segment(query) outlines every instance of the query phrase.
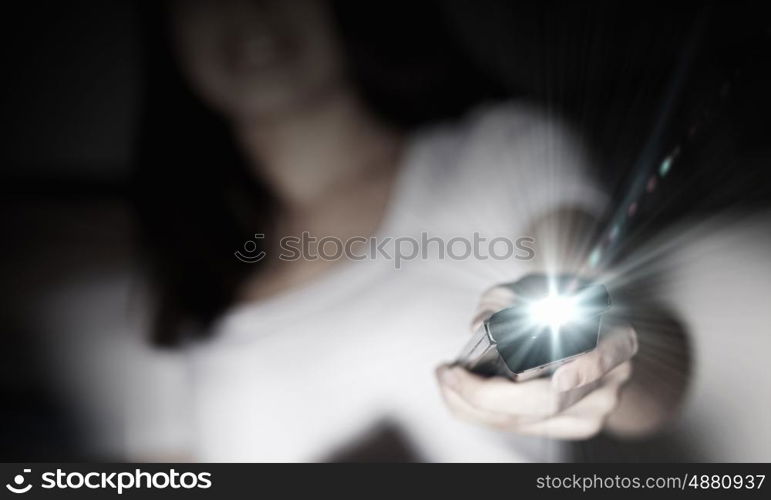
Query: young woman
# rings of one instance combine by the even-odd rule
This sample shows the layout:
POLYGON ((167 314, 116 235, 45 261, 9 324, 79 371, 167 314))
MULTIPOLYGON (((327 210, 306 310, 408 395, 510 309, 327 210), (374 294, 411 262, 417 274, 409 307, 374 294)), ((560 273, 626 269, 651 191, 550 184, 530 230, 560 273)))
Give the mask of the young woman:
POLYGON ((326 460, 354 447, 383 425, 395 430, 416 457, 427 460, 520 460, 560 458, 558 445, 528 436, 583 440, 605 429, 634 434, 654 428, 670 410, 643 388, 618 401, 621 388, 630 375, 637 344, 635 331, 626 325, 605 329, 598 349, 563 366, 550 377, 517 383, 497 378, 487 379, 440 363, 453 357, 465 342, 470 318, 475 323, 514 300, 508 289, 491 285, 515 280, 530 271, 560 268, 579 271, 591 227, 583 222, 602 213, 604 197, 587 178, 583 149, 560 124, 534 107, 520 102, 476 107, 458 119, 458 112, 492 93, 469 77, 478 74, 460 60, 426 7, 388 8, 316 1, 196 1, 173 2, 152 33, 168 32, 175 62, 165 58, 161 44, 151 45, 147 102, 136 180, 138 210, 155 286, 152 339, 173 349, 159 374, 140 373, 147 382, 134 392, 127 437, 131 455, 142 458, 188 457, 203 460, 326 460), (287 237, 304 235, 341 241, 392 241, 409 237, 430 247, 399 263, 379 257, 281 259, 287 237), (508 243, 525 236, 534 238, 534 260, 509 251, 508 243), (496 244, 465 251, 476 236, 496 244))

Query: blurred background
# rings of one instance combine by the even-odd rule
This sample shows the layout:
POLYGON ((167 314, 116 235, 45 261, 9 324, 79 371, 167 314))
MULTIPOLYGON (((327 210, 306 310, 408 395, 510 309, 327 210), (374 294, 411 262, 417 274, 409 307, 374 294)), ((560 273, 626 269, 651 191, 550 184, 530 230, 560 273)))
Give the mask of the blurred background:
MULTIPOLYGON (((653 196, 640 203, 638 218, 626 230, 620 260, 647 244, 677 255, 666 263, 669 273, 680 276, 661 298, 681 311, 683 323, 715 334, 694 340, 696 376, 682 419, 671 429, 645 442, 621 443, 603 437, 575 446, 576 460, 770 460, 767 414, 771 407, 771 385, 767 373, 767 353, 771 346, 771 318, 763 306, 771 293, 769 211, 771 200, 771 144, 768 134, 771 45, 771 26, 759 3, 704 4, 687 7, 657 7, 648 2, 569 3, 450 0, 415 6, 397 1, 378 6, 395 38, 401 32, 411 33, 405 52, 441 53, 444 49, 424 27, 425 22, 439 23, 448 37, 474 64, 474 72, 443 80, 442 86, 465 85, 470 78, 485 81, 485 98, 524 98, 566 115, 593 149, 598 176, 619 205, 628 201, 629 187, 666 152, 681 147, 682 152, 653 196), (711 221, 703 231, 690 222, 691 236, 682 232, 682 221, 711 221)), ((124 0, 57 2, 11 2, 4 8, 2 36, 2 147, 0 151, 0 299, 0 392, 0 458, 19 461, 111 458, 109 448, 93 449, 81 436, 86 432, 112 433, 109 414, 87 422, 74 413, 65 373, 56 369, 57 358, 78 335, 118 336, 124 332, 139 260, 132 217, 131 175, 143 102, 148 55, 156 50, 146 36, 144 5, 124 0)))

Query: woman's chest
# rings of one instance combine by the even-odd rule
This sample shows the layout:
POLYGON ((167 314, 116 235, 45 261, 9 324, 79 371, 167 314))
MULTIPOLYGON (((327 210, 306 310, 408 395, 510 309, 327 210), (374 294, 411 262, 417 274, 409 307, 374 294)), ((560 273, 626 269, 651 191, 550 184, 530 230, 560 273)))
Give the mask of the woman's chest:
POLYGON ((435 366, 450 359, 466 339, 468 319, 474 306, 474 293, 460 281, 430 279, 405 269, 402 274, 370 284, 366 293, 353 293, 324 307, 311 310, 298 309, 294 315, 291 309, 263 323, 256 317, 239 325, 236 332, 224 332, 219 340, 196 351, 193 357, 194 409, 200 455, 216 461, 219 456, 233 459, 314 460, 344 445, 385 419, 400 419, 403 413, 444 412, 432 378, 435 366))

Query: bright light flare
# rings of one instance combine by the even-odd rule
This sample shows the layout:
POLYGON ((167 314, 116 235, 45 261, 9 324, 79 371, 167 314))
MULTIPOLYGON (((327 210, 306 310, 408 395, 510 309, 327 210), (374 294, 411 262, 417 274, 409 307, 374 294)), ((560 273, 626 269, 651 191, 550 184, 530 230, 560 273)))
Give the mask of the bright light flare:
POLYGON ((528 309, 528 313, 531 321, 536 324, 542 326, 549 326, 552 331, 556 333, 564 324, 577 320, 581 317, 581 312, 576 297, 565 296, 556 294, 551 294, 546 297, 530 304, 528 309))

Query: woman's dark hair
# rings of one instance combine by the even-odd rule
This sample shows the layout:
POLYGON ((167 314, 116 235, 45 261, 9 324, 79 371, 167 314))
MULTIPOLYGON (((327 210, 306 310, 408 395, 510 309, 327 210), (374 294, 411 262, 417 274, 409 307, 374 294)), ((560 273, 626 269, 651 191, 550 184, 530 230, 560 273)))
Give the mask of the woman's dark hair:
MULTIPOLYGON (((176 345, 184 335, 206 335, 212 322, 231 304, 240 285, 256 266, 242 262, 233 255, 259 232, 270 239, 274 201, 269 190, 258 181, 235 145, 227 122, 201 104, 184 82, 170 49, 166 8, 146 5, 142 13, 146 82, 132 190, 141 237, 153 289, 154 312, 150 338, 158 346, 176 345)), ((499 89, 483 76, 458 47, 442 19, 441 10, 428 2, 411 3, 338 1, 332 5, 350 76, 370 109, 393 126, 406 129, 431 121, 456 116, 477 102, 498 97, 499 89)))

